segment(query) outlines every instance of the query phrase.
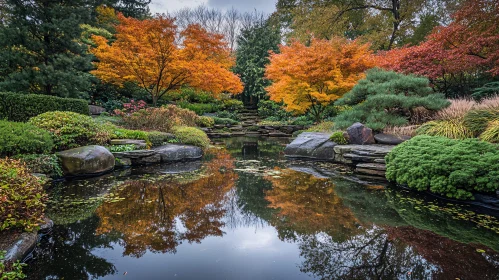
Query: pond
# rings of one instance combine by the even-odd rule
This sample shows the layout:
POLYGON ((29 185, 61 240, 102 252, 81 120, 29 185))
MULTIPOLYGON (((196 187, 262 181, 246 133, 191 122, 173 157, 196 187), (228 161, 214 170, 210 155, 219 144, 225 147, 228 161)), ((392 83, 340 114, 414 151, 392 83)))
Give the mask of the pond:
POLYGON ((207 152, 204 161, 170 165, 152 166, 119 171, 99 178, 59 183, 51 189, 48 215, 56 224, 52 232, 42 237, 27 269, 28 279, 499 279, 499 221, 485 213, 408 192, 373 184, 361 184, 343 167, 319 163, 286 161, 282 152, 289 139, 230 138, 207 152))

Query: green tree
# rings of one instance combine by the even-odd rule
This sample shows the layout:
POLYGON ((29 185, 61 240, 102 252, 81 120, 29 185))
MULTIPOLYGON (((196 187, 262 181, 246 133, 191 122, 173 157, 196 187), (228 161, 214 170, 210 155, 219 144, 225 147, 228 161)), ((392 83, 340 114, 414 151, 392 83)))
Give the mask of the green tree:
POLYGON ((281 40, 279 30, 267 22, 262 21, 251 27, 242 30, 240 35, 237 40, 236 61, 234 72, 239 74, 245 86, 242 95, 243 102, 256 105, 260 99, 264 99, 267 93, 265 88, 270 85, 270 81, 264 78, 265 68, 269 61, 269 51, 278 52, 279 50, 278 46, 281 40))
POLYGON ((341 98, 337 100, 336 105, 343 105, 354 106, 351 110, 344 111, 335 118, 335 124, 341 128, 345 128, 356 122, 360 122, 375 130, 381 130, 387 126, 402 126, 408 124, 411 120, 415 120, 418 112, 423 108, 431 112, 434 112, 446 107, 450 104, 441 93, 435 93, 430 86, 427 78, 410 75, 405 75, 394 72, 377 69, 373 69, 368 71, 365 79, 359 81, 357 85, 349 92, 341 98))
POLYGON ((148 6, 151 2, 151 0, 92 0, 92 7, 97 7, 103 5, 114 8, 117 12, 121 13, 127 17, 131 17, 141 19, 145 18, 150 16, 150 11, 148 6))
POLYGON ((91 75, 87 72, 92 69, 91 56, 86 53, 86 45, 79 43, 81 32, 80 24, 84 23, 90 19, 90 11, 84 4, 84 0, 6 0, 6 19, 0 30, 0 56, 2 60, 0 64, 0 89, 10 91, 55 95, 66 97, 84 97, 90 85, 91 75))

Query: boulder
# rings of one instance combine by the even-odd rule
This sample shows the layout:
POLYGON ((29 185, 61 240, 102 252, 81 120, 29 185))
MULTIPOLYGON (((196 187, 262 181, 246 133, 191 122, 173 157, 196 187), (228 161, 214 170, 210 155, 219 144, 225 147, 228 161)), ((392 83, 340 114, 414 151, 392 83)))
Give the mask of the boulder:
POLYGON ((348 139, 349 143, 352 144, 362 145, 371 144, 375 144, 375 141, 372 129, 371 129, 360 123, 355 123, 347 129, 348 139))
POLYGON ((115 163, 115 159, 112 153, 104 147, 95 145, 90 146, 86 146, 64 151, 57 153, 57 155, 61 161, 62 168, 66 176, 83 176, 100 174, 113 170, 115 163))
POLYGON ((94 105, 89 105, 89 110, 91 115, 99 115, 107 111, 106 110, 106 109, 102 107, 94 105))
POLYGON ((299 135, 292 143, 287 146, 284 152, 287 157, 330 161, 334 161, 334 148, 337 144, 329 140, 331 134, 326 133, 308 132, 304 132, 299 135))
POLYGON ((377 143, 381 144, 390 145, 397 145, 402 143, 412 138, 409 136, 400 136, 388 134, 375 134, 374 137, 377 143))
POLYGON ((169 144, 161 147, 154 148, 154 151, 160 155, 162 162, 174 162, 181 161, 194 160, 202 158, 203 152, 200 147, 184 145, 169 144))

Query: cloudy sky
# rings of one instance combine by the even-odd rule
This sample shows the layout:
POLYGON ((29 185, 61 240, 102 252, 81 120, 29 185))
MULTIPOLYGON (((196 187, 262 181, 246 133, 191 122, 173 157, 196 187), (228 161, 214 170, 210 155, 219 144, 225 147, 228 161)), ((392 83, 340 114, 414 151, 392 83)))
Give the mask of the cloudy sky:
POLYGON ((184 7, 196 7, 203 4, 210 7, 221 9, 229 9, 233 7, 242 12, 250 12, 254 10, 270 13, 274 12, 276 0, 152 0, 150 6, 151 12, 156 13, 166 13, 167 11, 172 12, 180 9, 184 7))

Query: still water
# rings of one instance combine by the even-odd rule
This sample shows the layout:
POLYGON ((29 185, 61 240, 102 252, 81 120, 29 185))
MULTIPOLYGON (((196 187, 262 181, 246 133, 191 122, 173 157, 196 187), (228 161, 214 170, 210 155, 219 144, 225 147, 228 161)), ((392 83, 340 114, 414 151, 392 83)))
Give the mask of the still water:
POLYGON ((499 279, 499 224, 496 218, 459 206, 437 201, 414 194, 377 185, 359 183, 343 168, 317 163, 287 162, 282 152, 288 139, 233 138, 208 151, 202 162, 145 167, 121 171, 96 179, 59 183, 52 188, 48 214, 56 224, 52 232, 42 238, 27 271, 29 279, 499 279))

